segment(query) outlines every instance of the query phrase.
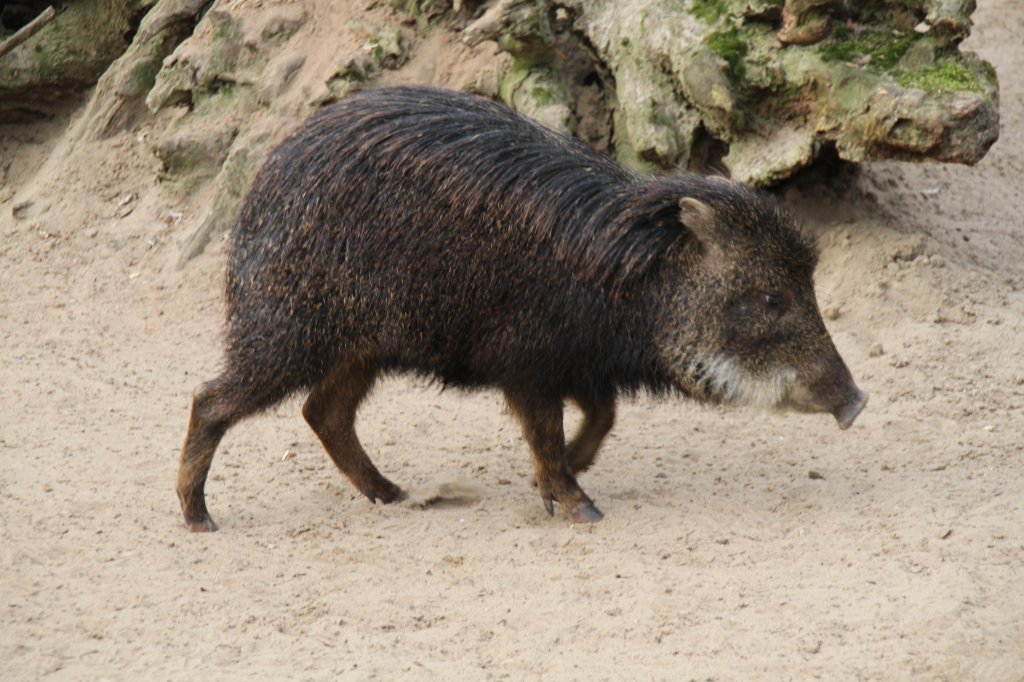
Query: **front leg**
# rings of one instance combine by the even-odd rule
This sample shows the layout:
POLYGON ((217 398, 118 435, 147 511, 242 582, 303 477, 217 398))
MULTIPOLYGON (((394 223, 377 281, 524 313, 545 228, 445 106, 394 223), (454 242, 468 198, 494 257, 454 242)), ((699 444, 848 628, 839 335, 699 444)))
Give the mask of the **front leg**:
POLYGON ((563 408, 561 398, 543 398, 506 391, 505 396, 510 409, 520 423, 534 459, 537 486, 549 514, 553 514, 553 502, 557 501, 570 515, 576 523, 591 523, 599 521, 603 515, 579 486, 570 470, 567 458, 563 426, 563 408))

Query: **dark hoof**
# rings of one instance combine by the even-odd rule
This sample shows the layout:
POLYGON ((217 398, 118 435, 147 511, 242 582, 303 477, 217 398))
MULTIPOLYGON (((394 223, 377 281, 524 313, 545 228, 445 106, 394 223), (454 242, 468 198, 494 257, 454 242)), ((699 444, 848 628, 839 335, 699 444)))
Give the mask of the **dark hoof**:
POLYGON ((203 519, 197 520, 190 520, 186 518, 185 524, 189 531, 194 532, 214 532, 218 530, 217 524, 208 516, 203 519))
POLYGON ((219 529, 210 517, 206 507, 205 500, 201 492, 197 495, 185 495, 179 490, 177 494, 184 519, 185 525, 191 532, 214 532, 219 529))
POLYGON ((407 494, 400 488, 389 481, 385 480, 380 483, 372 490, 364 493, 371 503, 381 502, 383 504, 389 504, 402 501, 407 498, 407 494))
POLYGON ((603 519, 604 514, 591 503, 587 503, 577 507, 572 513, 571 516, 574 523, 596 523, 603 519))
POLYGON ((554 516, 554 502, 553 497, 546 496, 542 498, 543 500, 544 506, 549 516, 554 516))

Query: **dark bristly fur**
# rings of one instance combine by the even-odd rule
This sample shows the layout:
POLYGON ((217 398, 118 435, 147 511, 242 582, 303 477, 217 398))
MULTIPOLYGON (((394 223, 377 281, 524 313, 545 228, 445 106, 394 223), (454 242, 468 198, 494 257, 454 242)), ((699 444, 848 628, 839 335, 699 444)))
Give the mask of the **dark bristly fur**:
MULTIPOLYGON (((693 197, 719 214, 732 228, 719 248, 766 263, 754 281, 785 280, 767 260, 781 259, 808 282, 814 263, 813 250, 770 199, 729 182, 687 175, 653 180, 633 174, 579 142, 535 124, 489 100, 425 87, 366 90, 321 111, 274 151, 257 176, 233 231, 227 277, 226 365, 221 376, 198 390, 177 486, 187 523, 195 530, 213 530, 203 499, 204 482, 217 442, 229 426, 297 391, 313 389, 303 412, 336 463, 370 499, 397 500, 402 492, 372 466, 352 428, 358 403, 382 372, 415 372, 457 387, 501 387, 534 452, 541 495, 565 505, 579 521, 600 517, 572 475, 588 467, 613 420, 615 396, 644 389, 660 392, 674 387, 706 400, 701 382, 679 379, 687 353, 666 353, 666 324, 684 324, 665 310, 706 294, 712 285, 696 275, 696 264, 716 251, 680 224, 680 198, 693 197), (561 430, 562 402, 567 397, 580 404, 586 417, 580 433, 567 448, 561 430)), ((712 323, 689 319, 695 334, 712 323)), ((730 269, 718 259, 718 276, 730 269)))

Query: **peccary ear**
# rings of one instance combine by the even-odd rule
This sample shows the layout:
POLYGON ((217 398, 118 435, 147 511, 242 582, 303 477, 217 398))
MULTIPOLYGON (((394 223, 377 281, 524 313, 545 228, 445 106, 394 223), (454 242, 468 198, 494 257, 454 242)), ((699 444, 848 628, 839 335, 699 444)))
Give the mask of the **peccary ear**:
POLYGON ((683 225, 692 232, 699 241, 707 245, 714 243, 716 217, 714 209, 706 203, 693 197, 685 197, 680 200, 679 205, 681 210, 680 219, 683 225))

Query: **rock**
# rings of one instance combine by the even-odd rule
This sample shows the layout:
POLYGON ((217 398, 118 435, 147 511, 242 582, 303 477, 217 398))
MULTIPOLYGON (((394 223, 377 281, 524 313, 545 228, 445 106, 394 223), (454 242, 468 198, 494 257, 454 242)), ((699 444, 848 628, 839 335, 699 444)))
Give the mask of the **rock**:
POLYGON ((180 270, 190 260, 202 252, 214 237, 227 231, 238 213, 242 199, 256 171, 272 144, 280 140, 282 132, 289 128, 278 120, 269 117, 260 125, 248 130, 236 139, 213 183, 215 192, 215 198, 200 225, 184 244, 177 266, 180 270))
POLYGON ((501 99, 520 112, 553 128, 570 132, 574 126, 574 115, 569 100, 569 94, 561 75, 555 69, 548 67, 537 67, 531 68, 520 63, 517 68, 512 69, 505 73, 499 84, 499 94, 501 99))
MULTIPOLYGON (((346 25, 348 51, 325 65, 315 51, 294 43, 311 38, 303 5, 271 2, 257 11, 201 0, 149 0, 153 8, 144 19, 132 45, 103 78, 82 125, 96 138, 124 129, 140 116, 174 107, 182 109, 155 146, 166 186, 189 192, 203 182, 214 182, 214 206, 183 249, 183 263, 231 223, 248 180, 271 144, 312 110, 362 87, 409 80, 410 73, 392 79, 390 71, 425 56, 416 52, 445 30, 461 31, 463 43, 474 47, 491 40, 501 54, 484 63, 491 75, 473 87, 552 127, 578 135, 638 171, 661 174, 683 168, 716 172, 758 186, 777 184, 826 153, 853 162, 883 159, 977 163, 998 135, 998 91, 994 71, 987 63, 957 47, 970 30, 971 0, 882 0, 868 5, 821 0, 699 0, 493 0, 489 4, 410 0, 370 3, 346 25), (487 9, 473 21, 469 16, 480 7, 487 9)), ((486 51, 473 50, 472 59, 487 60, 486 51)), ((426 81, 433 70, 416 71, 426 81)))
POLYGON ((408 41, 398 29, 383 26, 360 23, 354 27, 355 32, 363 34, 364 43, 358 52, 344 57, 336 70, 326 82, 326 93, 314 99, 313 105, 320 106, 341 98, 378 78, 384 70, 396 69, 408 60, 408 41))
MULTIPOLYGON (((756 185, 774 184, 814 161, 824 148, 834 148, 841 158, 852 161, 884 159, 929 160, 976 163, 998 136, 997 84, 991 67, 971 54, 962 54, 955 48, 969 30, 970 2, 890 2, 892 13, 847 6, 847 22, 833 23, 834 4, 823 0, 788 0, 780 11, 773 3, 719 0, 696 3, 689 14, 670 0, 569 0, 562 4, 573 14, 572 30, 584 35, 615 85, 615 153, 623 162, 641 170, 657 172, 694 165, 697 139, 706 134, 727 151, 720 162, 733 178, 756 185), (913 30, 926 10, 927 33, 913 30), (773 31, 773 21, 784 23, 780 38, 773 31)), ((525 49, 534 58, 551 41, 544 30, 529 30, 516 23, 516 17, 544 15, 548 0, 506 0, 466 30, 476 40, 487 36, 507 50, 525 49)), ((536 103, 509 102, 530 114, 536 103)))
POLYGON ((129 128, 146 112, 146 96, 153 87, 166 57, 186 38, 191 35, 202 12, 211 4, 211 0, 160 0, 144 17, 132 42, 126 52, 113 63, 100 79, 81 122, 78 138, 102 139, 129 128))
POLYGON ((831 29, 831 24, 827 9, 832 0, 786 0, 782 10, 782 27, 777 34, 779 41, 785 44, 792 44, 805 45, 815 43, 826 37, 831 29))
POLYGON ((142 12, 153 4, 153 0, 78 0, 62 4, 56 17, 35 35, 0 59, 0 121, 25 119, 47 115, 53 105, 69 95, 93 86, 111 63, 127 49, 133 33, 133 23, 142 12))
POLYGON ((213 178, 218 174, 240 129, 241 120, 229 111, 216 111, 205 117, 185 117, 167 131, 154 146, 154 153, 162 161, 161 179, 175 184, 187 192, 200 182, 213 178))

